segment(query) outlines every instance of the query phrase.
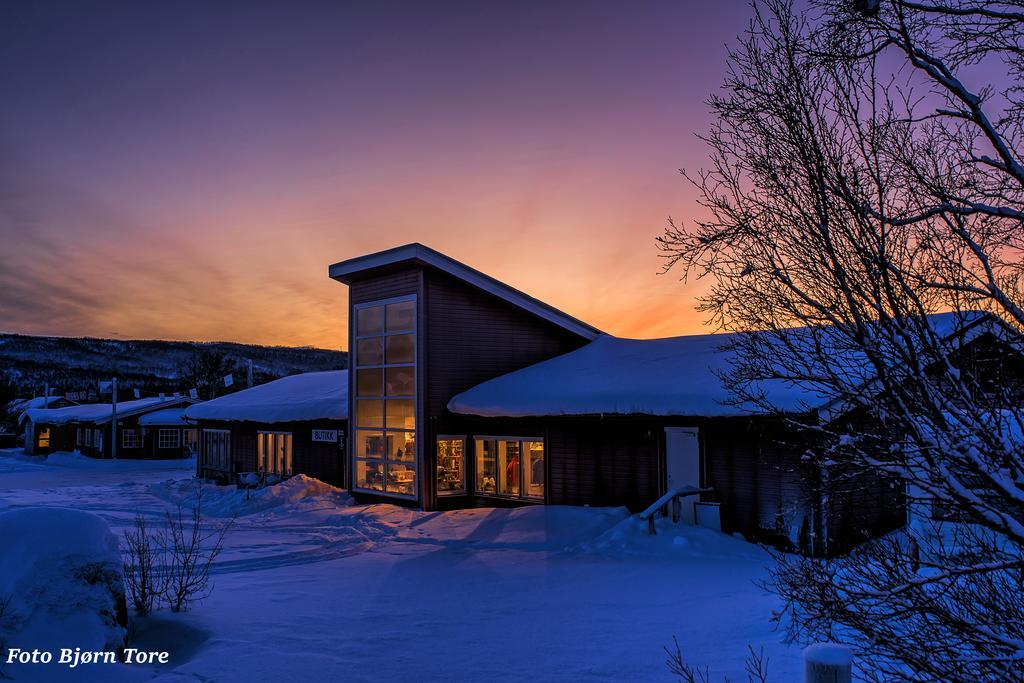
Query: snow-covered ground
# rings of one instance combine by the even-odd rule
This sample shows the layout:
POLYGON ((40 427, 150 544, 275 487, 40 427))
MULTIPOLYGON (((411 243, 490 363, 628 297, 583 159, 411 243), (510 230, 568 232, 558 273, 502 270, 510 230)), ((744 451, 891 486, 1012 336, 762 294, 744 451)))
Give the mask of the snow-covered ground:
MULTIPOLYGON (((217 561, 214 593, 190 612, 179 616, 163 611, 135 625, 139 647, 171 650, 171 663, 161 668, 96 665, 70 671, 58 666, 5 665, 4 671, 16 680, 43 680, 368 681, 647 681, 670 680, 663 648, 677 635, 690 662, 709 665, 713 674, 741 680, 747 644, 766 649, 773 681, 798 679, 799 649, 782 644, 769 619, 778 601, 755 586, 771 561, 759 547, 704 529, 672 525, 665 520, 655 538, 622 509, 539 507, 425 513, 387 505, 355 506, 345 493, 314 480, 295 478, 283 484, 248 495, 231 487, 204 487, 203 508, 213 518, 236 518, 224 552, 217 561)), ((191 461, 97 461, 62 453, 39 459, 0 449, 0 511, 28 506, 62 506, 98 513, 119 535, 138 512, 155 520, 178 504, 195 500, 191 461)))

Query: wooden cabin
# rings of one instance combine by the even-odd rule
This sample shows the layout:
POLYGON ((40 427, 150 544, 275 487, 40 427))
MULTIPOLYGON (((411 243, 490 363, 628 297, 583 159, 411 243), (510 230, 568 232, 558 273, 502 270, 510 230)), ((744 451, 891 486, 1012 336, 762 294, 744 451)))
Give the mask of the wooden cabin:
POLYGON ((139 416, 138 420, 145 457, 156 459, 188 458, 198 454, 198 428, 188 423, 185 417, 186 406, 159 410, 139 416))
POLYGON ((199 455, 196 472, 199 477, 227 483, 237 482, 242 474, 275 475, 282 478, 301 473, 338 486, 347 486, 347 469, 344 465, 348 409, 348 383, 347 370, 299 374, 283 378, 192 406, 185 411, 185 418, 199 429, 199 455))
MULTIPOLYGON (((904 524, 906 516, 902 487, 891 479, 865 476, 856 482, 857 498, 823 495, 824 474, 801 457, 807 446, 783 418, 732 404, 717 374, 728 362, 721 335, 698 335, 657 340, 618 339, 424 245, 411 244, 333 264, 329 276, 349 287, 350 402, 347 415, 353 431, 347 450, 352 493, 360 502, 385 501, 431 510, 478 506, 545 504, 624 506, 638 513, 671 489, 691 487, 712 490, 684 507, 683 518, 781 547, 818 555, 833 555, 904 524)), ((817 419, 815 397, 793 387, 774 387, 785 419, 817 419)))
MULTIPOLYGON (((26 451, 35 454, 44 454, 56 451, 78 451, 91 457, 102 458, 112 457, 114 450, 111 446, 112 421, 114 410, 111 403, 77 405, 54 409, 34 409, 27 412, 28 420, 35 425, 36 436, 31 450, 26 446, 26 451)), ((150 457, 142 438, 142 430, 137 421, 146 414, 168 408, 178 407, 192 402, 188 397, 171 396, 148 398, 119 402, 116 409, 118 446, 116 455, 120 458, 141 458, 150 457)))

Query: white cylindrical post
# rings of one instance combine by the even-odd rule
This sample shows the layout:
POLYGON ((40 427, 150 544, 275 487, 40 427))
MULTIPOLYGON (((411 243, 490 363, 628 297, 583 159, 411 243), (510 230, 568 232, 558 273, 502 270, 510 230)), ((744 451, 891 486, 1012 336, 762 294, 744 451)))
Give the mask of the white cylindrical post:
POLYGON ((834 643, 817 643, 809 646, 803 650, 804 664, 804 683, 852 683, 852 652, 848 647, 834 643))

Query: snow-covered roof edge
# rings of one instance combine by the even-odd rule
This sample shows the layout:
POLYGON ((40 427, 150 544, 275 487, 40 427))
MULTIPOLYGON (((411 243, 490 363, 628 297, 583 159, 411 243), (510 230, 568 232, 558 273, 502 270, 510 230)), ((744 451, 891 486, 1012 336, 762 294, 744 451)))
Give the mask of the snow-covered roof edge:
POLYGON ((412 243, 339 262, 329 266, 329 277, 347 284, 351 275, 366 270, 390 265, 409 260, 416 260, 445 272, 582 337, 592 340, 601 334, 600 330, 550 305, 448 256, 419 243, 412 243))
MULTIPOLYGON (((34 422, 42 424, 65 424, 71 422, 79 422, 95 424, 102 424, 112 421, 112 407, 110 403, 102 404, 84 404, 54 409, 32 409, 26 412, 26 416, 34 422)), ((172 397, 141 399, 118 403, 117 418, 129 417, 139 414, 193 402, 189 397, 172 397)))
POLYGON ((191 423, 209 421, 266 424, 328 420, 346 420, 348 416, 348 369, 302 373, 284 377, 189 407, 185 412, 185 418, 191 423))

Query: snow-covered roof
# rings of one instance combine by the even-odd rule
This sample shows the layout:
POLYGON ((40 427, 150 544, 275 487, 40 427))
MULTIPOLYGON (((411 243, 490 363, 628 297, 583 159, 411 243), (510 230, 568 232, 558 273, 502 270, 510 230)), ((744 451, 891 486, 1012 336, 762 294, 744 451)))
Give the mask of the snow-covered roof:
POLYGON ((350 259, 329 266, 329 276, 346 284, 350 281, 352 275, 372 269, 392 266, 407 261, 416 262, 434 267, 565 329, 591 341, 601 334, 598 329, 567 314, 498 280, 437 251, 418 243, 413 243, 350 259))
MULTIPOLYGON (((107 402, 97 404, 86 404, 54 409, 32 409, 26 412, 27 417, 35 423, 56 425, 77 422, 104 423, 110 421, 112 416, 112 405, 107 402)), ((188 401, 188 398, 170 396, 172 397, 152 397, 128 401, 118 402, 117 407, 117 413, 119 418, 181 404, 188 401)))
POLYGON ((348 381, 347 370, 306 373, 287 377, 188 407, 184 415, 190 420, 215 420, 269 423, 328 419, 337 420, 347 419, 348 407, 348 381))
POLYGON ((140 426, 179 426, 187 424, 184 414, 187 409, 183 407, 177 408, 169 408, 155 411, 141 416, 138 421, 140 426))
POLYGON ((16 399, 9 404, 9 411, 17 415, 18 422, 22 423, 27 416, 27 411, 34 409, 38 409, 47 407, 54 403, 59 402, 63 400, 72 404, 77 403, 61 396, 41 396, 27 399, 16 399))
MULTIPOLYGON (((649 340, 627 339, 604 335, 577 350, 484 382, 451 398, 447 407, 454 413, 491 417, 522 417, 572 415, 633 414, 709 417, 748 415, 758 411, 753 405, 734 404, 720 374, 730 369, 736 353, 727 348, 734 334, 706 334, 649 340)), ((777 410, 793 413, 806 412, 823 406, 829 399, 808 386, 781 380, 758 382, 757 387, 777 410)), ((966 322, 952 314, 929 315, 929 322, 941 337, 972 326, 981 318, 971 315, 966 322)), ((853 367, 859 360, 848 355, 844 360, 853 367)), ((795 328, 791 333, 802 334, 806 328, 795 328)))

